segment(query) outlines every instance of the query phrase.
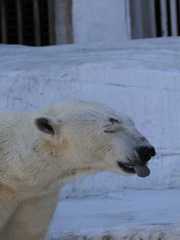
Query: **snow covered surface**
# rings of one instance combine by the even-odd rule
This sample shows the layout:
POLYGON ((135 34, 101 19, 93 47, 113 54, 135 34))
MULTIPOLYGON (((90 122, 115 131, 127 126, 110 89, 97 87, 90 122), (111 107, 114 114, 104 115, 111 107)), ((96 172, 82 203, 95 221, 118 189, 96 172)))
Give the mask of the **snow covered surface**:
POLYGON ((54 228, 51 233, 51 239, 56 240, 101 240, 168 240, 180 240, 180 228, 178 228, 178 224, 180 224, 179 199, 180 195, 179 190, 153 191, 155 190, 139 191, 130 191, 126 190, 119 193, 111 193, 97 197, 69 200, 62 201, 55 215, 56 219, 61 219, 54 224, 54 228))
MULTIPOLYGON (((137 228, 140 233, 152 232, 156 234, 162 221, 162 234, 168 234, 173 233, 173 237, 159 237, 159 239, 180 239, 178 226, 180 211, 178 204, 180 197, 180 123, 180 113, 179 109, 180 95, 180 39, 162 39, 131 41, 120 45, 109 45, 101 44, 94 46, 61 46, 38 48, 0 45, 0 110, 18 111, 31 110, 67 99, 77 99, 98 101, 106 104, 118 111, 124 112, 133 118, 138 128, 157 147, 157 156, 150 164, 152 173, 150 177, 142 179, 136 177, 120 176, 109 173, 103 173, 79 179, 71 184, 66 185, 60 197, 65 199, 57 213, 62 215, 55 216, 52 229, 56 230, 71 231, 89 231, 97 236, 101 231, 101 223, 103 232, 107 230, 116 234, 116 225, 118 234, 122 234, 122 239, 157 239, 149 237, 127 237, 123 234, 129 234, 137 228), (115 207, 108 214, 108 209, 99 207, 106 201, 103 196, 110 192, 120 191, 120 200, 107 198, 107 203, 115 207), (94 215, 87 218, 90 225, 85 225, 81 206, 85 206, 94 215), (99 194, 98 198, 89 198, 85 200, 68 200, 64 198, 89 196, 99 194), (124 230, 121 231, 120 221, 124 221, 124 230), (111 223, 106 223, 110 213, 111 223), (138 214, 134 221, 128 219, 138 214), (88 204, 92 199, 92 207, 88 208, 88 204), (97 226, 92 224, 97 217, 97 226), (70 222, 69 217, 76 220, 70 222), (157 231, 153 224, 158 225, 157 231), (128 201, 130 205, 130 210, 128 210, 128 201), (103 211, 107 210, 103 218, 103 211), (144 220, 147 225, 142 226, 144 220), (152 201, 147 204, 148 198, 152 201), (78 221, 84 225, 78 225, 78 221), (79 213, 77 217, 76 208, 79 213)), ((107 237, 103 239, 112 239, 107 237)))

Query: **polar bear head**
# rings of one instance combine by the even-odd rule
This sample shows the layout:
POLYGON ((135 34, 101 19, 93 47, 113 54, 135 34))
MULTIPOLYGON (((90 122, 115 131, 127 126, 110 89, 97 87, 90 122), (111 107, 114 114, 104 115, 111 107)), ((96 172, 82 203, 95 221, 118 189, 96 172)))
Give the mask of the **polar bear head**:
POLYGON ((41 133, 41 140, 47 146, 44 151, 48 150, 55 155, 60 164, 61 168, 65 175, 80 175, 85 173, 109 170, 107 171, 123 172, 129 174, 136 174, 141 177, 145 177, 149 175, 150 171, 147 165, 149 160, 155 155, 155 149, 149 142, 136 128, 132 120, 122 114, 118 114, 109 108, 101 104, 84 102, 76 102, 72 103, 63 103, 63 104, 49 109, 39 117, 35 119, 35 124, 37 128, 41 133))

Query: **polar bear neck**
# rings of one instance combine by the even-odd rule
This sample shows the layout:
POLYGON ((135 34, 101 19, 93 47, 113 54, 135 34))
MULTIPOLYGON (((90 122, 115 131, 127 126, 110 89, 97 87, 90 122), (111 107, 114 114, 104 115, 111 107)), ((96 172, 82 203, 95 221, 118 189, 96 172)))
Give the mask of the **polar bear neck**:
POLYGON ((34 149, 39 141, 38 132, 34 125, 35 114, 29 113, 2 113, 0 117, 1 118, 0 127, 0 160, 1 164, 0 175, 0 183, 6 184, 14 189, 19 191, 23 191, 32 187, 35 191, 37 185, 38 187, 37 192, 46 185, 53 181, 52 176, 57 177, 57 161, 55 162, 56 159, 51 159, 51 163, 48 166, 48 161, 45 159, 48 158, 48 154, 44 153, 43 156, 34 149))

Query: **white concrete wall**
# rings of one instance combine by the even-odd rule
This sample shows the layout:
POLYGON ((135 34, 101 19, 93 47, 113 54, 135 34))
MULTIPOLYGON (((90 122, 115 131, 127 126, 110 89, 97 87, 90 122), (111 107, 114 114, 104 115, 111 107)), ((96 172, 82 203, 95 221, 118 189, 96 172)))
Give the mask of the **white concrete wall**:
POLYGON ((84 43, 82 44, 90 43, 95 43, 99 42, 106 43, 121 42, 129 38, 128 33, 128 20, 126 4, 127 4, 127 0, 73 0, 73 19, 74 39, 75 43, 84 43))
POLYGON ((156 37, 155 8, 154 1, 134 0, 72 0, 72 25, 73 30, 71 29, 69 17, 70 13, 68 6, 69 3, 65 0, 55 0, 56 30, 56 41, 60 44, 64 43, 71 42, 71 35, 68 31, 72 32, 74 43, 80 43, 84 44, 91 43, 103 43, 107 44, 117 42, 119 43, 128 39, 135 38, 149 38, 156 37))

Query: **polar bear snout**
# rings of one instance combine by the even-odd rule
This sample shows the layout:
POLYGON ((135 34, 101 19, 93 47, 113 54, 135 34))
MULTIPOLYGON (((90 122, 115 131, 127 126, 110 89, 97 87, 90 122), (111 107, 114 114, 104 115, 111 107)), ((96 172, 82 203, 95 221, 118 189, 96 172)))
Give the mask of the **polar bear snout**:
MULTIPOLYGON (((156 151, 155 149, 149 142, 146 138, 142 137, 142 136, 138 131, 138 138, 135 134, 136 137, 135 138, 137 141, 135 145, 135 146, 129 148, 129 153, 130 154, 126 155, 125 159, 120 159, 117 162, 118 167, 126 173, 131 174, 137 174, 137 176, 142 177, 146 177, 150 175, 150 170, 148 166, 148 163, 150 159, 156 155, 156 151)), ((131 141, 127 142, 129 143, 128 146, 130 146, 131 141)), ((132 140, 132 135, 130 135, 130 136, 132 140)), ((137 133, 136 129, 134 132, 137 133)))
POLYGON ((143 146, 136 148, 136 151, 139 157, 142 162, 143 163, 149 162, 148 161, 152 158, 150 157, 154 157, 156 154, 155 148, 152 146, 143 146))

